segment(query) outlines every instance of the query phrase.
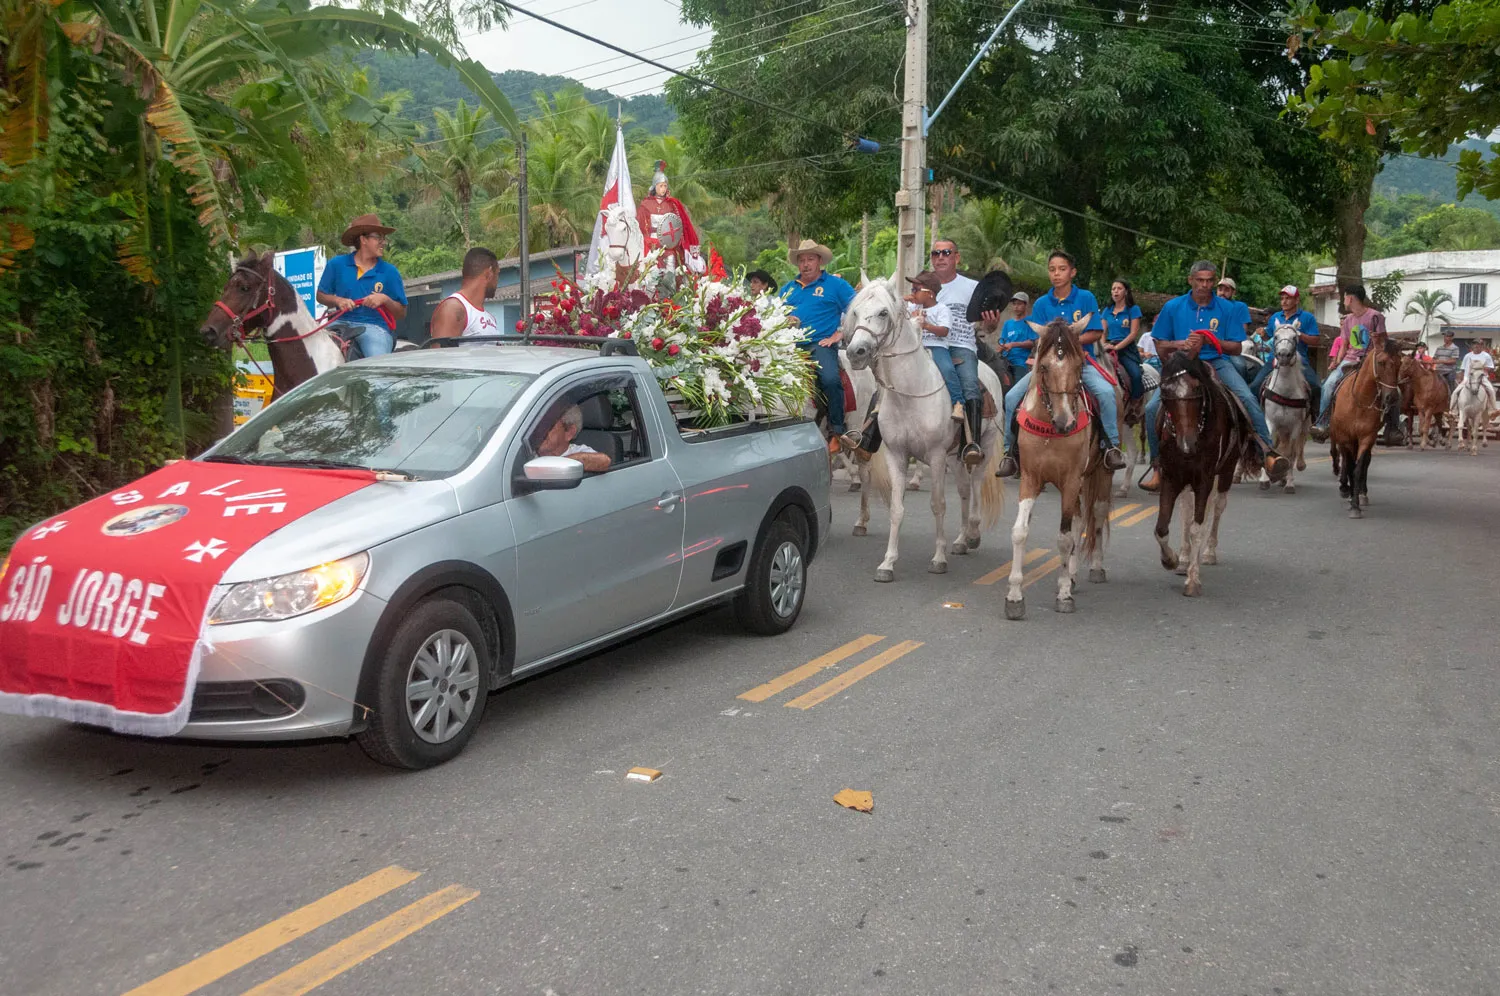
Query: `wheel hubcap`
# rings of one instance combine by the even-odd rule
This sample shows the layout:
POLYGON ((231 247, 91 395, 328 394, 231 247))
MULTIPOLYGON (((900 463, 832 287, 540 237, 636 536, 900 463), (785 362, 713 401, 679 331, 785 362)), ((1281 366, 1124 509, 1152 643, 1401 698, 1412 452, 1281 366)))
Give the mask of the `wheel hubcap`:
POLYGON ((436 744, 447 742, 459 734, 468 723, 481 688, 477 652, 468 639, 459 631, 444 629, 430 636, 414 656, 407 675, 405 696, 408 721, 419 738, 426 742, 436 744))
POLYGON ((774 611, 782 618, 790 616, 799 604, 804 585, 804 567, 802 557, 796 545, 789 541, 782 543, 775 552, 770 567, 770 600, 774 611))

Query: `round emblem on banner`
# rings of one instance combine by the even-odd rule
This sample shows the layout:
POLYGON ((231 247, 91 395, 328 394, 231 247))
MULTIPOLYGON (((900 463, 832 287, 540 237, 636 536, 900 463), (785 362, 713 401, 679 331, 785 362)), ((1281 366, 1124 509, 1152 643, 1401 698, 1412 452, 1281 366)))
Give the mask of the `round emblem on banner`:
POLYGON ((143 534, 168 526, 180 520, 190 512, 186 506, 174 504, 160 504, 130 510, 107 520, 101 527, 101 532, 109 536, 125 537, 143 534))

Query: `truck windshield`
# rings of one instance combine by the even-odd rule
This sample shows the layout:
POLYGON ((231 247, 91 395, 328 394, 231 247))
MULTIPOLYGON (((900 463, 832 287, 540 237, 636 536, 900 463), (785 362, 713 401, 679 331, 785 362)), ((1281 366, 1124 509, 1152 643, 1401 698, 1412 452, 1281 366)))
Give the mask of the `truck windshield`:
POLYGON ((452 475, 473 460, 517 398, 534 378, 529 374, 352 364, 327 372, 285 396, 213 448, 203 459, 211 461, 297 466, 355 466, 427 479, 452 475))

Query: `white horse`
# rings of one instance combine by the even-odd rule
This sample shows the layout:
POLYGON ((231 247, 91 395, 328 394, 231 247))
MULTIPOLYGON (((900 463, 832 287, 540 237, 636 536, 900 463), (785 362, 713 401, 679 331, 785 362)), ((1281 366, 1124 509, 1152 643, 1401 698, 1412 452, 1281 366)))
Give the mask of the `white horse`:
POLYGON ((1448 434, 1447 448, 1451 450, 1456 436, 1462 449, 1464 428, 1467 424, 1469 432, 1469 448, 1471 455, 1477 456, 1479 446, 1488 446, 1488 424, 1495 407, 1495 397, 1485 368, 1477 364, 1471 364, 1452 397, 1449 410, 1456 416, 1456 428, 1448 434))
POLYGON ((603 233, 604 237, 600 247, 601 267, 613 266, 618 274, 622 268, 628 270, 638 265, 644 256, 644 240, 634 211, 619 203, 615 203, 604 210, 603 233))
MULTIPOLYGON (((1295 494, 1294 474, 1296 470, 1305 467, 1304 450, 1313 414, 1309 405, 1310 393, 1303 371, 1301 354, 1298 346, 1300 335, 1295 327, 1283 326, 1274 333, 1273 350, 1275 366, 1266 383, 1266 397, 1263 408, 1276 450, 1286 456, 1292 463, 1283 484, 1284 494, 1295 494)), ((1271 484, 1262 471, 1261 490, 1268 490, 1271 484)))
MULTIPOLYGON (((907 312, 895 279, 867 281, 847 310, 844 320, 848 360, 855 369, 871 368, 883 394, 879 413, 883 446, 872 462, 872 481, 890 507, 890 532, 885 556, 875 574, 876 582, 892 582, 898 553, 900 528, 904 515, 905 490, 891 484, 905 479, 909 460, 913 457, 932 468, 931 505, 935 520, 935 552, 928 571, 946 574, 948 552, 959 556, 980 545, 981 534, 998 520, 1002 509, 1005 484, 993 474, 1000 457, 1000 431, 995 419, 985 419, 980 444, 989 457, 983 465, 970 469, 957 462, 956 434, 944 378, 922 345, 920 333, 907 312), (948 547, 944 523, 946 506, 945 477, 951 458, 957 477, 965 524, 962 534, 948 547)), ((979 367, 980 381, 996 400, 1001 397, 999 379, 982 363, 979 367)))

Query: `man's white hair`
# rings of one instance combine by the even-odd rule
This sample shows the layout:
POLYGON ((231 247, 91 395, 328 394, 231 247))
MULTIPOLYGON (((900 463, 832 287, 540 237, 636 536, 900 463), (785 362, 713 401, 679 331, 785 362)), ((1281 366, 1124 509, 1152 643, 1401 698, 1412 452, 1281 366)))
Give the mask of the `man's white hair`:
POLYGON ((576 405, 572 405, 565 410, 560 417, 559 421, 565 425, 570 427, 576 430, 581 429, 583 418, 580 407, 576 405))

